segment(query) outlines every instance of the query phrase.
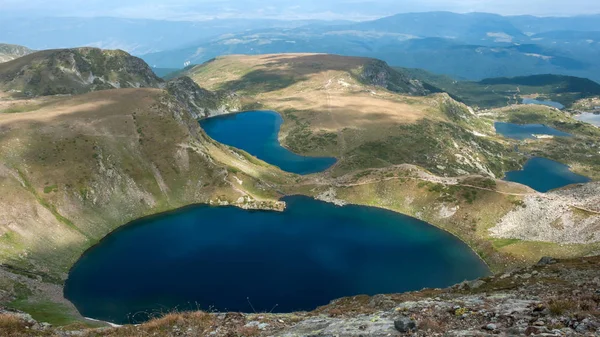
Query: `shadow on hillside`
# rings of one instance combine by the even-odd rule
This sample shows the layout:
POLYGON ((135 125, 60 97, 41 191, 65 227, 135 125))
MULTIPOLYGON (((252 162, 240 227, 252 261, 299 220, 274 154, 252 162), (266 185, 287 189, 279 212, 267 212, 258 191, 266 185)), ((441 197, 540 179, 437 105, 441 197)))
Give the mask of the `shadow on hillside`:
POLYGON ((310 75, 316 74, 327 71, 348 71, 364 64, 367 59, 341 56, 335 55, 303 55, 299 56, 273 55, 262 58, 266 61, 262 68, 250 72, 239 79, 226 82, 220 86, 220 90, 233 91, 244 91, 248 94, 253 94, 276 91, 286 88, 299 82, 308 80, 310 75))

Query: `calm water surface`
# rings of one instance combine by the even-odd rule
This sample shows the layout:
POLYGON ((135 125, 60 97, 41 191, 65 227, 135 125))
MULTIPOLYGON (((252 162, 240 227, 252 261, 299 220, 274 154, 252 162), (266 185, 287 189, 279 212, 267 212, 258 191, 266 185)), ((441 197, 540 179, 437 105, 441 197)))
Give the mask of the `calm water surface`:
POLYGON ((278 139, 278 135, 283 119, 278 113, 271 111, 250 111, 236 114, 214 117, 202 120, 200 124, 209 136, 217 141, 243 150, 270 164, 280 167, 282 170, 299 174, 309 174, 323 171, 330 167, 336 162, 336 158, 324 157, 308 157, 298 155, 281 146, 278 139))
POLYGON ((556 102, 548 100, 539 100, 527 98, 523 98, 522 103, 525 104, 530 104, 543 105, 553 107, 559 109, 563 109, 565 106, 563 104, 556 102))
POLYGON ((489 270, 470 248, 455 237, 421 221, 386 210, 357 206, 339 207, 305 197, 286 197, 288 208, 283 212, 248 211, 230 207, 193 206, 170 213, 139 220, 116 231, 87 252, 72 268, 65 286, 65 296, 73 302, 84 316, 119 323, 142 321, 157 312, 168 312, 174 309, 207 309, 249 312, 258 311, 288 312, 295 310, 310 310, 339 297, 363 294, 394 293, 430 287, 443 287, 489 274, 489 270))
POLYGON ((519 140, 530 139, 535 139, 534 134, 543 135, 549 135, 563 137, 571 137, 572 135, 568 133, 560 131, 551 127, 545 125, 539 124, 518 124, 499 122, 495 122, 496 132, 501 135, 505 137, 519 140))
POLYGON ((600 114, 596 114, 587 112, 574 116, 574 118, 580 121, 589 123, 593 125, 598 126, 600 127, 600 114))
POLYGON ((589 182, 590 178, 571 172, 569 167, 561 163, 544 158, 539 157, 535 157, 528 160, 525 164, 522 170, 516 171, 511 171, 506 173, 505 180, 520 183, 528 186, 540 192, 546 192, 550 190, 566 186, 572 184, 589 182))

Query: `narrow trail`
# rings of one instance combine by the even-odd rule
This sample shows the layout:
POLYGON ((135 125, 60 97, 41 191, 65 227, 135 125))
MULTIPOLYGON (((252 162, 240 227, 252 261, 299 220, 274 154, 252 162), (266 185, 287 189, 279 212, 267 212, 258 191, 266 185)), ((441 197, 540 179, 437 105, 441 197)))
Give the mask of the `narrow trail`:
MULTIPOLYGON (((466 187, 489 192, 510 196, 536 196, 545 199, 554 201, 556 198, 547 194, 535 191, 524 193, 505 192, 489 188, 467 184, 442 182, 431 179, 416 177, 389 177, 385 178, 371 179, 355 183, 338 183, 325 180, 315 180, 304 183, 301 185, 313 185, 339 187, 354 187, 374 184, 389 181, 402 179, 419 181, 440 183, 451 186, 455 186, 466 187)), ((568 203, 566 203, 567 206, 593 214, 600 215, 600 211, 590 209, 568 203)))
POLYGON ((343 135, 343 129, 340 124, 335 117, 332 111, 331 97, 330 92, 329 86, 333 84, 333 79, 334 81, 336 77, 327 79, 325 75, 323 75, 325 80, 328 80, 324 86, 324 92, 326 96, 326 104, 328 113, 333 123, 337 126, 338 130, 337 134, 339 142, 339 158, 341 161, 344 157, 344 155, 346 148, 346 143, 345 139, 343 135))

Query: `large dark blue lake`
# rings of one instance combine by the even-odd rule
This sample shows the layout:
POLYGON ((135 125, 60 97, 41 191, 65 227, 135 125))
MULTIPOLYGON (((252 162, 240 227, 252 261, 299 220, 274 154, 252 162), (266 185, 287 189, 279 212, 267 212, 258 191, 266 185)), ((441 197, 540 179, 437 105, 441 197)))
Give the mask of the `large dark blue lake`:
POLYGON ((564 137, 571 137, 572 135, 568 133, 560 131, 551 127, 545 125, 539 124, 517 124, 501 122, 495 122, 495 128, 497 133, 505 137, 520 140, 531 139, 535 139, 534 135, 546 135, 564 137))
POLYGON ((516 182, 526 185, 540 192, 546 192, 550 190, 566 186, 572 184, 589 182, 591 180, 587 177, 571 172, 568 166, 552 160, 540 157, 533 157, 526 162, 522 170, 516 171, 511 171, 506 173, 505 180, 516 182))
POLYGON ((489 274, 489 270, 473 251, 457 238, 422 221, 393 212, 370 207, 352 206, 341 207, 304 197, 285 197, 288 207, 284 212, 248 211, 232 207, 191 206, 177 211, 139 220, 117 230, 84 254, 71 270, 65 286, 65 296, 72 301, 84 316, 120 323, 142 321, 155 313, 194 309, 252 312, 257 311, 289 312, 296 310, 310 310, 339 297, 363 294, 394 293, 430 287, 443 287, 489 274))
POLYGON ((336 158, 324 157, 308 157, 298 155, 281 146, 278 139, 278 135, 283 119, 278 113, 271 111, 250 111, 235 114, 213 117, 199 121, 201 126, 209 136, 219 142, 245 151, 270 164, 280 167, 282 170, 299 174, 309 174, 323 171, 330 167, 336 162, 336 158))

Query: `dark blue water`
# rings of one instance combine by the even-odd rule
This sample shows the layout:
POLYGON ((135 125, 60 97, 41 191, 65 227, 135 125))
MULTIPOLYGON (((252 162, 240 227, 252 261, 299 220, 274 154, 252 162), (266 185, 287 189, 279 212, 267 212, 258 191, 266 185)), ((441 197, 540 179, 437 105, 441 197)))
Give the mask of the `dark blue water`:
POLYGON ((520 183, 528 186, 540 192, 546 192, 550 190, 566 186, 572 184, 589 182, 590 178, 571 172, 568 166, 561 163, 544 158, 539 157, 535 157, 528 160, 521 171, 511 171, 506 173, 505 180, 520 183))
POLYGON ((175 212, 137 221, 114 232, 85 254, 73 267, 65 286, 65 296, 74 303, 84 316, 121 323, 147 319, 149 313, 179 309, 210 309, 248 312, 259 311, 288 312, 295 310, 310 310, 340 297, 361 294, 394 293, 430 287, 445 287, 467 279, 472 279, 489 274, 487 267, 472 250, 454 236, 416 219, 386 210, 357 206, 339 207, 305 197, 286 197, 288 206, 285 212, 248 211, 230 207, 193 206, 175 212))
POLYGON ((530 139, 534 139, 534 134, 543 135, 548 135, 566 137, 571 137, 571 134, 560 131, 548 126, 540 124, 522 124, 524 125, 509 123, 499 122, 495 122, 496 132, 501 135, 505 137, 519 140, 530 139))
POLYGON ((563 109, 565 106, 560 103, 548 100, 539 100, 527 98, 524 98, 522 101, 523 104, 530 104, 543 105, 553 107, 559 109, 563 109))
POLYGON ((227 145, 241 149, 270 164, 280 167, 282 170, 299 174, 309 174, 323 171, 330 167, 336 162, 336 158, 324 157, 308 157, 298 155, 281 146, 278 139, 278 134, 283 120, 278 113, 271 111, 251 111, 242 113, 214 117, 202 120, 200 124, 209 136, 217 141, 227 145))

